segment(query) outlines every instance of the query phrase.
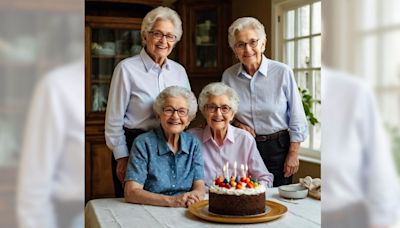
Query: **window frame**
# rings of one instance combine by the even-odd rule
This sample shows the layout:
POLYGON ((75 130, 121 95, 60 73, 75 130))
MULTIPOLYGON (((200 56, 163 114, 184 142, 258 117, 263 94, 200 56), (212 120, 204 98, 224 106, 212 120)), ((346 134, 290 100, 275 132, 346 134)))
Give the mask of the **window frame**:
MULTIPOLYGON (((272 56, 275 59, 283 62, 285 57, 285 43, 284 32, 286 23, 285 20, 285 12, 307 5, 311 5, 316 2, 323 2, 320 0, 272 0, 272 29, 273 33, 271 35, 272 56)), ((313 145, 314 131, 314 127, 309 123, 309 135, 310 139, 308 148, 304 147, 300 148, 299 156, 301 160, 303 160, 314 163, 321 163, 321 152, 320 148, 317 150, 311 149, 311 145, 313 145)), ((310 62, 312 62, 312 38, 318 36, 318 34, 314 34, 313 35, 311 31, 310 34, 305 36, 297 36, 297 33, 291 40, 295 41, 304 38, 310 38, 309 42, 310 54, 310 62)), ((295 59, 293 70, 298 72, 305 71, 311 74, 315 71, 321 72, 321 67, 316 67, 310 66, 305 69, 301 68, 299 69, 297 65, 295 59)), ((311 8, 310 21, 310 30, 312 29, 313 17, 311 8)), ((311 81, 310 83, 307 83, 307 89, 310 90, 310 84, 315 83, 311 81)), ((295 58, 297 58, 297 48, 295 48, 294 53, 295 58)), ((319 34, 320 37, 322 30, 319 34)), ((295 25, 297 22, 295 20, 295 25)), ((296 33, 296 30, 293 31, 296 33)))

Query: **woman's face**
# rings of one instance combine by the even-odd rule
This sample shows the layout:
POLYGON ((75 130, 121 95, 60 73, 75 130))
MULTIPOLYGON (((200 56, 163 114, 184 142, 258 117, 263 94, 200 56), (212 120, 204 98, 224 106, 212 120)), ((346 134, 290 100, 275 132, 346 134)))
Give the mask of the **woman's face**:
POLYGON ((157 20, 154 25, 151 31, 147 32, 144 36, 145 41, 146 45, 146 50, 153 60, 160 65, 162 65, 167 57, 171 52, 174 46, 176 39, 172 42, 168 37, 175 36, 175 28, 172 22, 168 20, 157 20), (162 37, 159 37, 161 33, 162 37))
POLYGON ((162 127, 166 135, 171 134, 178 134, 182 132, 190 123, 188 115, 188 105, 186 101, 183 97, 167 97, 164 103, 163 110, 159 116, 162 127))
POLYGON ((230 109, 231 104, 230 100, 227 95, 221 95, 219 96, 210 96, 207 103, 205 109, 204 107, 204 112, 207 123, 214 132, 217 131, 221 131, 225 133, 227 130, 229 124, 232 120, 234 116, 234 114, 231 108, 230 109))
POLYGON ((265 40, 259 39, 256 32, 252 29, 245 29, 236 33, 235 36, 236 42, 234 46, 234 51, 237 57, 241 63, 247 66, 255 65, 259 65, 261 63, 263 50, 265 50, 265 40))

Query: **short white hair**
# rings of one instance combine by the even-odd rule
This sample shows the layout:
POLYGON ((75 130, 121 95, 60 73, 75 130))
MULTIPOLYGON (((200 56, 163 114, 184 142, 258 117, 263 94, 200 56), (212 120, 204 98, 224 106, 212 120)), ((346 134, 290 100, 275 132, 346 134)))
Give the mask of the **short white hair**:
MULTIPOLYGON (((262 40, 265 41, 266 39, 266 35, 264 26, 255 18, 251 17, 243 17, 235 20, 230 26, 228 30, 228 38, 229 46, 230 46, 232 50, 234 50, 234 46, 236 42, 236 39, 235 34, 242 31, 246 29, 251 29, 255 31, 258 37, 257 38, 262 40)), ((264 52, 264 50, 261 51, 264 52)), ((265 45, 264 48, 265 50, 265 45)))
POLYGON ((229 105, 235 115, 238 110, 238 109, 240 101, 238 94, 230 87, 221 82, 213 82, 215 83, 211 83, 204 87, 199 95, 198 101, 199 105, 199 109, 200 109, 203 115, 205 115, 205 106, 208 102, 210 96, 217 96, 226 95, 231 103, 229 105))
POLYGON ((176 40, 175 43, 176 43, 181 39, 183 31, 182 30, 182 22, 177 12, 167 7, 160 6, 156 8, 147 13, 145 17, 143 19, 141 26, 141 33, 143 38, 144 33, 152 30, 156 21, 159 20, 169 20, 174 26, 175 30, 174 35, 176 36, 176 40))
POLYGON ((188 106, 188 113, 189 121, 191 121, 196 117, 197 107, 197 103, 196 98, 192 91, 180 86, 170 86, 163 90, 157 97, 154 103, 153 104, 153 110, 155 114, 160 115, 162 114, 166 99, 170 97, 180 97, 184 98, 188 106))

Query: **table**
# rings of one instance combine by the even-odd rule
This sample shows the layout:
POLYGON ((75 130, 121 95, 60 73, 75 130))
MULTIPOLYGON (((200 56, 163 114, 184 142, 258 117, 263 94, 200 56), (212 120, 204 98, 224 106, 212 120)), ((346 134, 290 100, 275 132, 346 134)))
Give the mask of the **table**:
POLYGON ((192 227, 196 228, 211 227, 263 227, 296 228, 303 227, 308 228, 317 227, 321 227, 321 201, 308 197, 304 199, 289 201, 291 200, 284 201, 279 197, 277 188, 267 189, 266 199, 285 205, 289 211, 279 219, 263 223, 249 224, 225 224, 209 222, 201 219, 191 214, 187 208, 171 208, 125 203, 123 198, 115 198, 97 199, 89 201, 85 208, 85 228, 103 228, 138 227, 142 228, 153 227, 192 227))

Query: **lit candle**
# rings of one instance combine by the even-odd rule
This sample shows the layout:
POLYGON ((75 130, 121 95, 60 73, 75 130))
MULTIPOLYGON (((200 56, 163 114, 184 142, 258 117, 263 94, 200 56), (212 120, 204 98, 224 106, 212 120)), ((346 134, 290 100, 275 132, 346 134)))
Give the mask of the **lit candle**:
POLYGON ((237 169, 236 171, 237 167, 237 163, 235 160, 234 165, 234 175, 235 179, 237 175, 237 169))
POLYGON ((228 182, 230 178, 229 169, 229 162, 226 163, 227 171, 227 176, 228 182))
POLYGON ((241 165, 241 174, 244 178, 245 176, 244 166, 242 163, 241 165))
POLYGON ((225 180, 226 177, 226 165, 224 165, 223 168, 223 174, 225 180))

